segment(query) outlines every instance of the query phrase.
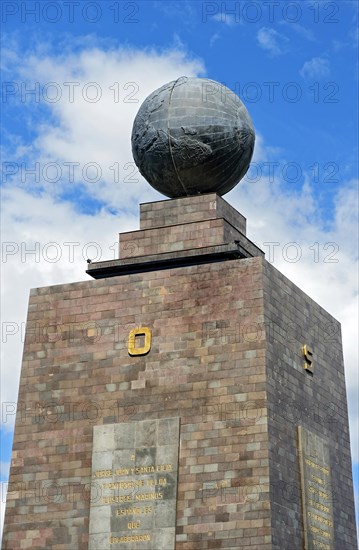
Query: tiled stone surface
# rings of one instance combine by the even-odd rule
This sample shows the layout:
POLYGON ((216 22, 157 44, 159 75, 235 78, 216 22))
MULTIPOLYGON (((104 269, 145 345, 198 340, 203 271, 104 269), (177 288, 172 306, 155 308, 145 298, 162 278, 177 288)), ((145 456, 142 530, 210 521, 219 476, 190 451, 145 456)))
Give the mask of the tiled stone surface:
POLYGON ((269 476, 265 386, 264 338, 257 338, 256 325, 263 321, 262 265, 260 257, 142 274, 35 289, 31 294, 19 399, 25 415, 17 417, 11 473, 4 541, 4 549, 25 548, 31 532, 32 548, 88 548, 92 443, 93 426, 158 418, 181 417, 181 427, 178 484, 176 550, 249 547, 270 548, 269 476), (130 357, 127 348, 128 333, 134 326, 149 326, 152 332, 151 351, 145 356, 130 357), (95 329, 87 336, 90 327, 95 329))
POLYGON ((270 445, 269 452, 272 521, 273 533, 273 550, 283 550, 283 540, 287 540, 288 548, 302 550, 303 544, 302 518, 298 448, 296 433, 299 424, 311 432, 325 438, 329 443, 334 502, 334 538, 330 548, 350 550, 357 548, 354 511, 348 419, 340 324, 283 275, 267 262, 264 262, 263 290, 265 307, 268 421, 270 445), (314 357, 314 376, 310 375, 303 367, 304 358, 300 352, 304 343, 312 346, 314 357))
MULTIPOLYGON (((3 548, 7 550, 21 548, 88 549, 93 426, 108 426, 119 423, 179 417, 181 421, 176 528, 176 550, 242 549, 261 550, 303 549, 297 433, 298 424, 328 440, 334 489, 334 550, 356 549, 347 413, 340 333, 338 323, 261 257, 254 257, 35 289, 30 298, 6 515, 3 548), (148 326, 152 333, 151 351, 145 356, 129 356, 127 339, 132 327, 148 326), (314 350, 314 377, 303 369, 301 346, 307 342, 314 350)), ((201 215, 193 219, 187 204, 184 222, 209 221, 208 196, 193 198, 201 215)), ((177 201, 163 201, 153 216, 141 205, 141 221, 150 231, 166 213, 162 205, 177 201)), ((178 223, 176 211, 185 203, 175 205, 169 225, 178 223)), ((105 457, 98 456, 99 467, 109 468, 105 457)), ((98 550, 107 548, 101 539, 98 550)))
POLYGON ((246 219, 221 197, 214 193, 194 196, 148 203, 144 203, 140 205, 140 228, 141 230, 183 223, 202 221, 217 218, 224 218, 239 231, 245 235, 246 233, 246 219))
POLYGON ((120 259, 126 258, 187 250, 232 242, 236 239, 240 239, 241 235, 236 229, 222 218, 216 218, 197 222, 190 222, 185 224, 181 224, 124 233, 120 233, 120 259))
MULTIPOLYGON (((187 197, 143 204, 140 205, 140 230, 120 234, 119 256, 121 259, 201 248, 240 240, 242 243, 247 241, 245 236, 246 228, 246 219, 234 209, 223 199, 215 194, 207 194, 191 197, 187 197)), ((248 242, 250 249, 252 243, 248 242)))

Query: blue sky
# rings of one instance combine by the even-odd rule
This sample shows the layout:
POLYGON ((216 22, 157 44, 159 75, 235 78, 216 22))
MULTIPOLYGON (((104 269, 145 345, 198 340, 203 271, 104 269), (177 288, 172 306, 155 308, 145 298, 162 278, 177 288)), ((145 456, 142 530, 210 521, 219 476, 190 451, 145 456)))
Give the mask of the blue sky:
MULTIPOLYGON (((138 203, 161 198, 135 170, 129 146, 132 121, 142 101, 155 88, 182 75, 209 77, 237 92, 251 115, 258 136, 251 169, 242 182, 225 198, 248 218, 248 236, 262 247, 270 261, 342 323, 356 487, 358 487, 358 444, 357 297, 358 103, 358 3, 354 1, 266 1, 216 2, 184 1, 18 2, 5 0, 1 3, 3 32, 2 47, 2 282, 2 400, 8 413, 16 402, 29 288, 86 279, 85 257, 113 259, 117 232, 138 228, 138 203)), ((2 481, 6 481, 11 451, 13 414, 2 418, 2 481)))

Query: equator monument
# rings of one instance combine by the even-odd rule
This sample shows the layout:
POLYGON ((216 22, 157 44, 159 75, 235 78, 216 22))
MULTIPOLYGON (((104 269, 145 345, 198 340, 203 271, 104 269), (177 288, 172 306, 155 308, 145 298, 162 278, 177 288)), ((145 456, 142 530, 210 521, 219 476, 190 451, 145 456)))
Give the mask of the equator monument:
POLYGON ((357 549, 347 407, 340 323, 264 259, 264 254, 246 235, 246 219, 222 198, 245 175, 253 154, 255 135, 249 114, 240 99, 230 90, 211 80, 181 77, 153 92, 142 105, 133 124, 132 145, 134 159, 143 177, 168 199, 140 205, 140 230, 120 234, 118 260, 89 263, 87 270, 92 280, 32 289, 30 296, 3 539, 3 550, 19 548, 169 550, 246 549, 257 550, 348 550, 357 549), (57 325, 69 327, 57 338, 57 325))

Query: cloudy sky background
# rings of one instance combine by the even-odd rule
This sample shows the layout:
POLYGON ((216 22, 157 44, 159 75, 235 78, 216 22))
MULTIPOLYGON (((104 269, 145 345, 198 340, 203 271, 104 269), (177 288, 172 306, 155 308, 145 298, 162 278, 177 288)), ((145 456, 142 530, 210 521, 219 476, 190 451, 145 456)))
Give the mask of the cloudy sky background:
POLYGON ((67 2, 3 2, 2 79, 2 259, 2 324, 1 389, 2 410, 1 503, 4 503, 10 458, 29 288, 85 280, 86 258, 114 259, 119 232, 139 228, 139 202, 162 199, 136 171, 131 154, 130 137, 133 119, 142 101, 157 87, 180 76, 204 76, 223 83, 240 95, 251 115, 258 136, 251 169, 243 181, 224 198, 248 218, 248 236, 266 252, 267 259, 342 323, 351 433, 354 479, 358 489, 358 405, 357 308, 358 238, 357 101, 358 5, 356 1, 324 2, 272 2, 122 2, 81 2, 71 7, 67 2))

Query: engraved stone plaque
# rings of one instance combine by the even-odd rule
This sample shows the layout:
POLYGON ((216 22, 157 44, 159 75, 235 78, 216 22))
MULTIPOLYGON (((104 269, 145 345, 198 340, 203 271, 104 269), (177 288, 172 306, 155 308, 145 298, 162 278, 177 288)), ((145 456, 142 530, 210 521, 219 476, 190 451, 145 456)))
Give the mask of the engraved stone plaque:
POLYGON ((89 550, 108 549, 157 550, 175 550, 175 534, 179 441, 179 418, 166 418, 144 421, 94 426, 93 443, 90 517, 89 534, 89 550))
POLYGON ((326 441, 313 433, 298 425, 299 458, 300 462, 301 485, 303 512, 305 550, 334 550, 333 510, 333 495, 331 481, 329 447, 326 441))

